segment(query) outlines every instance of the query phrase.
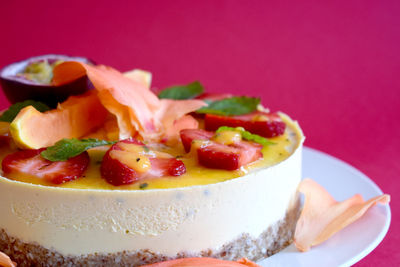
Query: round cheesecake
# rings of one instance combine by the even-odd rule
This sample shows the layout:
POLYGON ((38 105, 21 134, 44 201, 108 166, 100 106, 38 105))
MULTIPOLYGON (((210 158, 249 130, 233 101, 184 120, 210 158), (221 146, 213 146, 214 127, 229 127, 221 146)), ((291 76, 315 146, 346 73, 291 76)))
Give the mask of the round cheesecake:
POLYGON ((184 178, 175 178, 176 186, 168 187, 157 186, 140 189, 138 184, 135 188, 112 189, 71 183, 69 186, 51 186, 36 184, 0 177, 0 250, 6 253, 21 266, 30 266, 35 263, 44 266, 136 266, 180 257, 207 256, 230 260, 246 257, 252 260, 257 260, 268 256, 278 251, 291 242, 299 209, 299 203, 296 190, 301 178, 301 156, 304 137, 298 124, 285 115, 281 115, 287 126, 284 137, 279 140, 279 150, 272 145, 265 148, 264 159, 241 169, 238 177, 224 177, 222 172, 220 180, 212 179, 220 174, 204 175, 201 182, 193 183, 190 176, 196 176, 188 172, 184 178), (274 154, 269 159, 265 156, 274 154))

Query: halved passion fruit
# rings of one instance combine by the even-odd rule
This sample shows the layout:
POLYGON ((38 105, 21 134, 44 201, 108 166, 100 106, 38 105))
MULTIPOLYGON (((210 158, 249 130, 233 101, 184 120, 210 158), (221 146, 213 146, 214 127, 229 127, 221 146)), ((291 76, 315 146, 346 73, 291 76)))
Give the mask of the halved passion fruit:
POLYGON ((77 61, 89 64, 95 64, 90 60, 83 57, 73 57, 62 55, 49 54, 30 58, 19 62, 17 62, 9 65, 0 70, 0 84, 8 100, 12 103, 20 102, 29 99, 39 101, 45 103, 53 108, 59 103, 64 101, 71 95, 78 95, 83 93, 92 88, 92 85, 86 76, 80 78, 67 84, 60 86, 54 86, 51 82, 53 74, 53 68, 58 64, 67 61, 77 61))

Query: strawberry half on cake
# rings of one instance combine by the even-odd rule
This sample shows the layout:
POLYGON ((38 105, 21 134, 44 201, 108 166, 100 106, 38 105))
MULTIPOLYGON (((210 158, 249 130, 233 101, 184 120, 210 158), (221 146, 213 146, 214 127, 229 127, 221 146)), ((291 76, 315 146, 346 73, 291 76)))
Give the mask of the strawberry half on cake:
POLYGON ((299 203, 296 190, 301 178, 301 153, 304 137, 298 124, 281 112, 270 112, 262 107, 259 98, 205 93, 200 82, 166 88, 157 94, 150 90, 151 74, 140 69, 122 74, 113 68, 101 65, 94 66, 79 62, 65 62, 54 66, 52 84, 56 86, 70 83, 86 75, 94 88, 81 95, 71 96, 53 109, 32 100, 14 104, 0 116, 2 175, 0 179, 0 249, 20 266, 136 266, 185 257, 210 257, 227 260, 238 260, 245 257, 254 261, 267 257, 287 246, 292 240, 299 209, 299 203))

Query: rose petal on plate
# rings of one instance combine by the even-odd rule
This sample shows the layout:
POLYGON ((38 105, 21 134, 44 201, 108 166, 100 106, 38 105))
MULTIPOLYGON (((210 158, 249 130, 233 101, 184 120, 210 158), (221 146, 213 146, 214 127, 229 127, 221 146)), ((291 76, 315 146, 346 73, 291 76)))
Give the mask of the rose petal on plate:
POLYGON ((237 262, 246 266, 251 267, 259 267, 261 266, 251 261, 246 258, 242 258, 237 261, 237 262))
POLYGON ((314 181, 307 178, 302 181, 298 188, 299 192, 303 193, 305 197, 304 205, 299 219, 297 223, 294 238, 294 242, 298 250, 303 252, 308 250, 313 246, 320 244, 345 227, 358 219, 371 207, 378 203, 387 204, 390 200, 390 196, 386 194, 372 198, 368 201, 364 201, 361 195, 357 194, 350 198, 341 202, 337 202, 324 188, 314 181))
POLYGON ((213 258, 205 257, 196 257, 194 258, 184 258, 173 260, 161 262, 153 264, 141 266, 144 267, 242 267, 246 266, 251 267, 261 267, 253 262, 245 258, 240 259, 236 262, 232 261, 227 261, 213 258))
POLYGON ((0 266, 5 267, 15 267, 18 265, 10 259, 9 256, 4 253, 0 252, 0 266))

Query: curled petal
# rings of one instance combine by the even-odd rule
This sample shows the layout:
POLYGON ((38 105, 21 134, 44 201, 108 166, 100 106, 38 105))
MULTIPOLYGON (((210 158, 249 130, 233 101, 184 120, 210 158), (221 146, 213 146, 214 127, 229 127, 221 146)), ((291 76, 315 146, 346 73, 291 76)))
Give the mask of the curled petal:
POLYGON ((10 259, 7 255, 1 252, 0 253, 0 266, 5 267, 15 267, 18 265, 10 259))
POLYGON ((365 202, 361 195, 357 194, 350 198, 341 202, 337 202, 324 188, 311 179, 305 179, 300 184, 298 190, 305 195, 305 199, 304 206, 297 224, 295 232, 294 241, 297 248, 301 251, 307 251, 313 246, 320 244, 345 227, 358 219, 371 207, 377 203, 387 204, 390 200, 390 196, 386 194, 375 197, 365 202))
POLYGON ((123 73, 124 76, 133 80, 141 84, 150 90, 152 78, 152 73, 150 72, 138 69, 133 69, 135 70, 128 71, 123 73))
POLYGON ((143 139, 148 140, 160 139, 167 134, 167 130, 171 128, 175 122, 187 114, 196 110, 207 104, 201 100, 180 100, 160 99, 149 89, 151 80, 151 74, 147 72, 138 70, 129 72, 124 75, 113 68, 101 65, 96 66, 92 66, 79 62, 71 62, 62 63, 56 66, 53 71, 54 75, 53 80, 53 85, 61 85, 67 83, 80 77, 86 74, 98 92, 98 96, 104 107, 112 114, 116 116, 120 132, 118 136, 122 139, 133 136, 137 133, 141 135, 143 139))
POLYGON ((149 265, 141 266, 144 267, 246 267, 244 266, 253 267, 261 267, 253 262, 245 258, 238 260, 237 262, 221 260, 213 258, 203 257, 201 258, 185 258, 167 261, 157 263, 149 265))

